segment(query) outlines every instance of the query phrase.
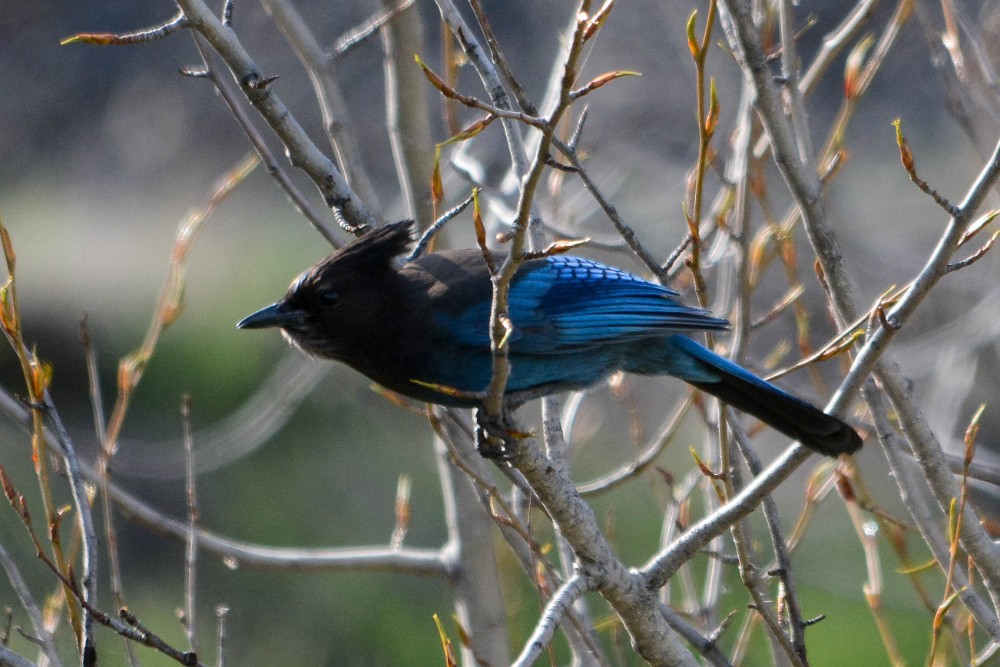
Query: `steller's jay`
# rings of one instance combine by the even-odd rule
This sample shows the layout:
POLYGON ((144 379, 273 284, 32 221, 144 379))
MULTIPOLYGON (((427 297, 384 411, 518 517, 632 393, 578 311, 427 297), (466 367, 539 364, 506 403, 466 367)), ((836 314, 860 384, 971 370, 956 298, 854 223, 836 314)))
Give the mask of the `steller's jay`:
MULTIPOLYGON (((854 452, 863 444, 858 434, 844 422, 791 395, 703 347, 684 333, 725 330, 728 322, 700 309, 681 305, 676 292, 616 268, 574 256, 556 255, 524 262, 513 279, 509 297, 509 313, 514 329, 508 340, 511 370, 504 400, 515 406, 538 396, 591 386, 619 370, 644 375, 671 374, 758 418, 806 446, 830 456, 854 452)), ((388 389, 421 401, 451 406, 477 407, 493 375, 489 331, 492 285, 488 267, 479 249, 451 250, 426 254, 399 266, 394 260, 411 244, 410 220, 374 229, 298 276, 282 299, 238 322, 238 328, 280 327, 285 337, 304 352, 341 361, 388 389)))

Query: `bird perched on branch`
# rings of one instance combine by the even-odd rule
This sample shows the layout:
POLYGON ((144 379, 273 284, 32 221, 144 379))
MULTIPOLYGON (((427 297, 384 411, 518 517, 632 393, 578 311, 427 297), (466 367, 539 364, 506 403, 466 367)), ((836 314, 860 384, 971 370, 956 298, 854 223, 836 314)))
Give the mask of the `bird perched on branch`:
MULTIPOLYGON (((761 420, 811 449, 830 456, 858 451, 863 441, 849 425, 767 382, 700 345, 685 333, 726 330, 727 322, 701 309, 681 305, 675 291, 596 261, 567 255, 553 255, 524 262, 512 280, 509 296, 509 316, 514 328, 506 341, 511 369, 504 400, 513 407, 538 396, 589 387, 617 371, 646 375, 673 375, 761 420)), ((411 245, 411 220, 376 228, 301 274, 279 301, 241 320, 238 328, 280 327, 286 338, 306 353, 341 361, 394 392, 430 403, 462 407, 479 407, 493 375, 489 328, 492 294, 491 272, 480 250, 449 250, 424 255, 400 265, 394 260, 411 245)))

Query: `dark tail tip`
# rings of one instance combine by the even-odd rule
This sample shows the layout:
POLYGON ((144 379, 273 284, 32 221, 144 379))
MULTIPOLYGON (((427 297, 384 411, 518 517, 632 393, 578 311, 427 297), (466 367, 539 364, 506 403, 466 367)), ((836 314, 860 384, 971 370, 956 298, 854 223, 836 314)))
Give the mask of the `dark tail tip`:
POLYGON ((755 378, 756 382, 749 382, 741 377, 722 372, 722 379, 718 382, 689 382, 695 386, 721 399, 726 403, 763 421, 780 432, 819 453, 833 457, 858 451, 863 446, 862 438, 854 429, 840 418, 826 414, 818 408, 789 394, 774 386, 755 378))
POLYGON ((721 399, 726 403, 763 421, 780 432, 798 441, 805 446, 825 455, 834 457, 855 452, 861 448, 862 440, 856 431, 840 418, 826 414, 818 408, 786 392, 734 363, 715 354, 687 337, 674 336, 667 351, 681 359, 673 358, 671 372, 691 384, 721 399))
POLYGON ((799 429, 798 433, 782 431, 788 435, 795 438, 805 446, 827 456, 836 457, 842 454, 853 454, 862 448, 863 441, 859 434, 849 425, 839 418, 819 412, 824 418, 822 428, 799 429))

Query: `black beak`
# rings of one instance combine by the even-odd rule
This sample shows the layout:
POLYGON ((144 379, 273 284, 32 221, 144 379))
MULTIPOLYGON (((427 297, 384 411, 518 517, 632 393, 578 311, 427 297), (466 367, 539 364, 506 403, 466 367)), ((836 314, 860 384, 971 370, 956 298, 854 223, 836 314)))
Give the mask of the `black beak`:
POLYGON ((287 327, 302 324, 305 314, 300 310, 289 306, 286 302, 282 300, 264 308, 242 319, 236 326, 240 329, 251 329, 277 327, 287 327))

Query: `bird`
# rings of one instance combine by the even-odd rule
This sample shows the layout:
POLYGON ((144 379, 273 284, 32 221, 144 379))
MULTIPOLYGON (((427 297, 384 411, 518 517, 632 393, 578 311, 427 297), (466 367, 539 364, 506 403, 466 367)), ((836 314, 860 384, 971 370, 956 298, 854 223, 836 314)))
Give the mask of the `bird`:
MULTIPOLYGON (((833 457, 858 451, 863 439, 850 425, 707 349, 687 334, 726 331, 729 323, 704 309, 683 305, 677 292, 618 268, 570 254, 553 254, 524 260, 510 283, 508 313, 512 328, 507 338, 510 372, 503 399, 514 408, 532 398, 591 387, 615 373, 674 376, 756 418, 812 450, 833 457)), ((247 316, 236 325, 239 329, 280 328, 287 341, 307 354, 340 361, 389 390, 419 401, 454 407, 481 407, 494 369, 489 335, 493 291, 490 265, 480 249, 442 250, 399 262, 412 243, 412 220, 378 226, 297 276, 280 300, 247 316)), ((504 253, 493 253, 491 262, 496 266, 505 259, 504 253)))

